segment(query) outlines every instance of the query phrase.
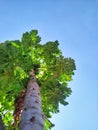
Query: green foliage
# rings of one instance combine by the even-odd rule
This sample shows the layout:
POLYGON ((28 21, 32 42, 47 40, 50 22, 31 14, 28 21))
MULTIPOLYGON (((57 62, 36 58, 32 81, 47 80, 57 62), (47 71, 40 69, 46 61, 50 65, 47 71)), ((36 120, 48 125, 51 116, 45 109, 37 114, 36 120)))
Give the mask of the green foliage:
MULTIPOLYGON (((32 30, 32 31, 24 33, 22 37, 21 41, 15 40, 17 41, 7 41, 3 43, 0 44, 0 113, 2 116, 7 127, 7 130, 10 130, 13 119, 11 113, 13 112, 14 106, 14 100, 21 90, 26 87, 29 77, 29 73, 31 69, 34 69, 35 71, 38 82, 40 84, 42 97, 42 105, 44 113, 47 117, 51 117, 53 112, 54 113, 58 113, 59 111, 59 103, 64 104, 62 105, 67 105, 68 103, 65 99, 70 95, 72 91, 71 90, 68 86, 68 82, 72 80, 72 76, 74 75, 74 70, 76 69, 74 61, 72 58, 64 58, 64 56, 62 56, 62 53, 59 48, 59 44, 58 41, 53 41, 55 42, 50 41, 45 44, 40 43, 41 39, 38 35, 38 31, 36 30, 32 30)), ((51 126, 46 121, 46 128, 44 129, 47 129, 51 126)))

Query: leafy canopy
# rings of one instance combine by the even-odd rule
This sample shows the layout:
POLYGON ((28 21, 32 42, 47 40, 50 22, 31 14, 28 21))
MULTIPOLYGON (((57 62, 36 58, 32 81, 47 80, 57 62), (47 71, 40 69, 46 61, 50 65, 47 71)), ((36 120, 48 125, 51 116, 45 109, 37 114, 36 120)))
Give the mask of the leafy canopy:
MULTIPOLYGON (((68 82, 72 80, 72 76, 74 75, 74 70, 76 69, 74 61, 72 58, 65 58, 60 50, 58 41, 50 41, 44 44, 41 44, 41 39, 38 34, 38 30, 32 30, 29 32, 24 33, 21 40, 8 41, 4 41, 6 42, 0 44, 0 113, 3 117, 8 130, 10 130, 12 121, 12 114, 14 107, 14 101, 17 96, 23 88, 25 88, 29 79, 29 73, 31 69, 35 69, 37 79, 39 84, 40 84, 42 99, 42 105, 44 113, 47 117, 51 117, 51 114, 59 112, 59 103, 64 104, 62 105, 67 105, 68 103, 65 99, 70 95, 72 91, 71 90, 68 86, 68 82)), ((47 124, 46 122, 46 129, 49 125, 48 122, 47 124)))

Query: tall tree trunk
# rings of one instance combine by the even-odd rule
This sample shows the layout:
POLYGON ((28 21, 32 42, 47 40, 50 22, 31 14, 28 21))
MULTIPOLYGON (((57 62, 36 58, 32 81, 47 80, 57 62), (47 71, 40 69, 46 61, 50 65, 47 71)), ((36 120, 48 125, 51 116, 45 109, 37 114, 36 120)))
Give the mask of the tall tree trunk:
POLYGON ((19 126, 19 130, 44 130, 44 116, 42 110, 41 98, 40 93, 39 86, 36 81, 35 77, 33 77, 33 78, 29 80, 27 87, 27 90, 26 95, 24 100, 23 109, 21 117, 21 120, 19 126))
POLYGON ((0 115, 0 130, 6 130, 4 124, 2 120, 2 117, 0 115))

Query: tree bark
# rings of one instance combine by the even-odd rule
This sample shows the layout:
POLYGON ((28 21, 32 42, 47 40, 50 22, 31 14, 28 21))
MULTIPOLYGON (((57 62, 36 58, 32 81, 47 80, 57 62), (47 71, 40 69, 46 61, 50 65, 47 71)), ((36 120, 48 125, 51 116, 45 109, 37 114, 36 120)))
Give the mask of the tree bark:
POLYGON ((26 95, 24 100, 23 109, 21 116, 21 120, 19 126, 19 130, 44 130, 44 116, 42 110, 41 98, 40 94, 39 85, 37 83, 35 78, 33 76, 33 78, 29 80, 27 87, 27 90, 26 95))
POLYGON ((6 130, 4 124, 2 120, 2 117, 0 115, 0 130, 6 130))

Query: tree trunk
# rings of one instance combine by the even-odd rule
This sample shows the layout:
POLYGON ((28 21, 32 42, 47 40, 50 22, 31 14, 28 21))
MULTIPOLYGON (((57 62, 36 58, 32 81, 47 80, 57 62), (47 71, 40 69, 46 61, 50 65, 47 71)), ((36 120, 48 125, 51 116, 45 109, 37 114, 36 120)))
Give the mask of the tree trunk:
POLYGON ((33 77, 33 78, 29 80, 27 87, 27 90, 26 95, 24 100, 23 109, 21 117, 21 120, 19 126, 19 130, 44 130, 44 116, 42 110, 41 98, 40 93, 39 86, 36 81, 35 77, 33 77))
POLYGON ((0 115, 0 130, 6 130, 4 124, 2 120, 2 117, 0 115))

